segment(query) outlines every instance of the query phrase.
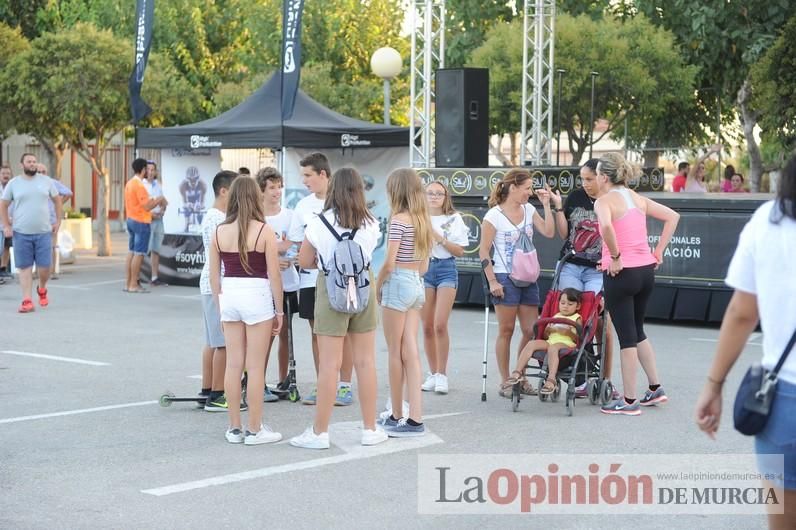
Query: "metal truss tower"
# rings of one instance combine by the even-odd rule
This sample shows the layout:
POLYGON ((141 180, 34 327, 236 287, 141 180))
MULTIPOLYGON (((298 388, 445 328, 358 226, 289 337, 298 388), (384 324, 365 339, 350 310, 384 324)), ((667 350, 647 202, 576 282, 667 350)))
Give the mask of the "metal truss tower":
POLYGON ((522 112, 521 125, 522 142, 520 153, 520 164, 528 162, 537 166, 550 164, 552 148, 554 46, 555 0, 524 0, 523 34, 523 46, 522 112))
POLYGON ((434 147, 434 115, 433 102, 435 98, 433 90, 434 84, 435 70, 444 67, 445 0, 412 0, 411 74, 410 105, 410 162, 412 167, 433 167, 434 147))

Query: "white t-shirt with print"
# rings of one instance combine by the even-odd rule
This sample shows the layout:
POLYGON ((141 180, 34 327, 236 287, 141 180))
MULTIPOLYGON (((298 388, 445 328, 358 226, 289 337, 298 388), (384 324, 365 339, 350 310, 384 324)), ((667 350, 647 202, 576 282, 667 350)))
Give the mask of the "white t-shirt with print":
MULTIPOLYGON (((200 293, 204 295, 212 294, 209 276, 209 265, 210 246, 212 243, 212 239, 215 234, 216 227, 226 219, 226 214, 216 208, 210 208, 204 216, 201 227, 201 232, 204 249, 204 254, 205 260, 200 277, 200 293)), ((221 268, 222 278, 224 271, 223 262, 221 268)))
MULTIPOLYGON (((318 267, 321 267, 320 257, 327 266, 332 257, 338 241, 324 223, 317 216, 311 219, 306 228, 306 238, 316 250, 318 257, 318 267)), ((370 262, 377 244, 381 236, 378 221, 374 219, 366 222, 355 234, 354 241, 359 244, 362 249, 366 262, 370 262)), ((332 210, 328 210, 323 214, 340 236, 351 230, 342 227, 335 222, 332 210)))
MULTIPOLYGON (((288 239, 301 245, 305 237, 305 230, 308 225, 309 221, 318 215, 323 210, 325 199, 318 198, 315 194, 311 194, 302 198, 295 207, 288 232, 288 239)), ((314 288, 316 284, 317 270, 313 270, 307 271, 301 270, 299 275, 300 279, 300 288, 314 288)))
MULTIPOLYGON (((276 215, 272 216, 266 216, 266 222, 273 229, 276 234, 277 240, 280 243, 283 239, 283 234, 287 234, 290 227, 293 214, 293 210, 286 208, 281 208, 280 212, 276 215)), ((299 290, 299 275, 295 266, 290 266, 281 272, 282 286, 284 292, 291 292, 299 290)), ((299 245, 295 245, 283 256, 279 257, 283 259, 285 258, 292 259, 295 263, 295 258, 298 250, 294 249, 299 245)))
MULTIPOLYGON (((777 224, 770 221, 773 209, 776 220, 780 217, 778 206, 773 200, 759 207, 741 233, 737 248, 729 266, 725 282, 731 287, 737 290, 756 295, 763 334, 763 351, 762 366, 771 370, 778 361, 796 327, 796 224, 795 220, 785 217, 777 224)), ((796 351, 791 351, 778 376, 790 384, 796 384, 796 351)))
POLYGON ((534 206, 527 204, 523 206, 525 213, 525 220, 518 225, 514 225, 506 216, 502 211, 500 206, 496 206, 491 208, 484 217, 484 222, 488 222, 495 228, 496 232, 493 244, 494 248, 493 269, 495 273, 510 273, 515 245, 519 238, 520 228, 525 224, 525 231, 528 237, 532 239, 533 233, 533 215, 535 212, 534 206))
MULTIPOLYGON (((469 229, 464 222, 460 214, 457 212, 450 215, 439 215, 431 216, 432 227, 434 231, 452 243, 459 245, 466 248, 469 244, 469 229)), ((442 244, 435 243, 432 248, 431 256, 440 259, 446 259, 454 256, 444 248, 442 244)))

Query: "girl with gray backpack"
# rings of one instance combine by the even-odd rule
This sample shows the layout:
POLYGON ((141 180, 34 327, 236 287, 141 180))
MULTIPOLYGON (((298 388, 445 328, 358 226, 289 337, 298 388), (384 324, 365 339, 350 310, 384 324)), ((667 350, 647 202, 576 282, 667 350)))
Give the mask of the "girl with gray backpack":
POLYGON ((319 345, 319 369, 315 421, 302 434, 291 439, 290 444, 297 447, 312 449, 328 449, 330 445, 328 429, 337 391, 337 380, 343 356, 343 342, 347 334, 352 346, 364 427, 361 440, 362 445, 371 446, 387 440, 387 435, 376 423, 376 406, 377 390, 375 360, 375 332, 378 322, 373 273, 370 269, 370 262, 380 236, 379 224, 367 209, 362 178, 353 168, 342 168, 334 173, 329 184, 323 211, 308 222, 298 258, 299 266, 304 269, 319 269, 315 292, 314 329, 319 345))

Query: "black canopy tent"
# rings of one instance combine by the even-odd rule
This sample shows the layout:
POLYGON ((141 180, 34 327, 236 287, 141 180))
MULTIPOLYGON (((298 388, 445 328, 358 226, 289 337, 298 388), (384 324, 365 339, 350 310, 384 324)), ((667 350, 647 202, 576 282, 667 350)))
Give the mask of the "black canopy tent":
POLYGON ((351 118, 328 109, 299 90, 297 94, 293 116, 285 122, 281 121, 280 77, 274 74, 267 82, 242 103, 216 117, 189 125, 161 128, 142 128, 138 130, 138 146, 145 148, 264 148, 280 149, 284 147, 305 148, 361 148, 400 147, 409 145, 409 128, 376 124, 351 118))

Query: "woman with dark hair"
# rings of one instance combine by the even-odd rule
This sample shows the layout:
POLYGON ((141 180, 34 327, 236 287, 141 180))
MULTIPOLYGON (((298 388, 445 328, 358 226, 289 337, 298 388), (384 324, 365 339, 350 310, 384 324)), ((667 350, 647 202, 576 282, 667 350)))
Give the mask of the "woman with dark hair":
POLYGON ((721 184, 721 192, 733 192, 732 179, 736 172, 734 166, 728 164, 725 168, 724 172, 724 176, 723 180, 721 184))
MULTIPOLYGON (((763 334, 763 353, 761 363, 764 369, 771 370, 778 362, 796 327, 796 220, 796 155, 784 168, 776 198, 759 207, 742 231, 725 280, 735 290, 723 319, 713 362, 695 410, 695 419, 700 429, 713 439, 719 427, 722 410, 722 389, 727 375, 739 357, 750 335, 760 321, 763 334)), ((796 416, 792 413, 796 408, 796 352, 790 352, 778 374, 778 381, 767 425, 754 439, 760 473, 777 478, 763 484, 784 489, 784 497, 777 506, 784 507, 784 514, 769 514, 769 528, 796 529, 796 416)))
POLYGON ((603 240, 601 264, 606 305, 617 333, 620 345, 620 356, 624 397, 602 406, 601 411, 606 414, 641 415, 640 406, 651 406, 668 400, 658 378, 654 352, 651 342, 645 335, 643 326, 647 304, 654 286, 654 270, 662 263, 663 253, 675 230, 679 220, 679 214, 667 207, 638 194, 627 188, 626 183, 639 173, 620 153, 608 153, 599 159, 597 170, 600 194, 595 207, 603 240), (654 252, 650 252, 646 224, 647 215, 664 222, 660 238, 654 252), (639 362, 647 376, 649 388, 640 400, 636 398, 636 374, 639 362))
POLYGON ((734 173, 732 176, 730 181, 731 185, 731 189, 727 190, 731 193, 746 193, 749 191, 744 188, 744 182, 745 180, 743 175, 739 173, 734 173))
MULTIPOLYGON (((487 263, 484 270, 497 316, 499 329, 495 347, 498 367, 502 383, 498 393, 503 397, 510 398, 513 384, 509 382, 510 345, 516 322, 519 317, 522 335, 519 345, 518 355, 532 337, 540 303, 539 289, 536 282, 522 288, 515 285, 510 277, 515 247, 523 230, 528 238, 532 237, 534 228, 548 239, 555 234, 555 224, 551 208, 551 201, 556 210, 561 208, 561 197, 545 188, 534 190, 544 209, 544 218, 527 202, 534 193, 530 171, 523 168, 513 168, 507 172, 503 178, 494 188, 488 202, 490 209, 482 220, 479 258, 487 263)), ((528 395, 536 394, 536 390, 528 383, 522 386, 522 392, 528 395)))

